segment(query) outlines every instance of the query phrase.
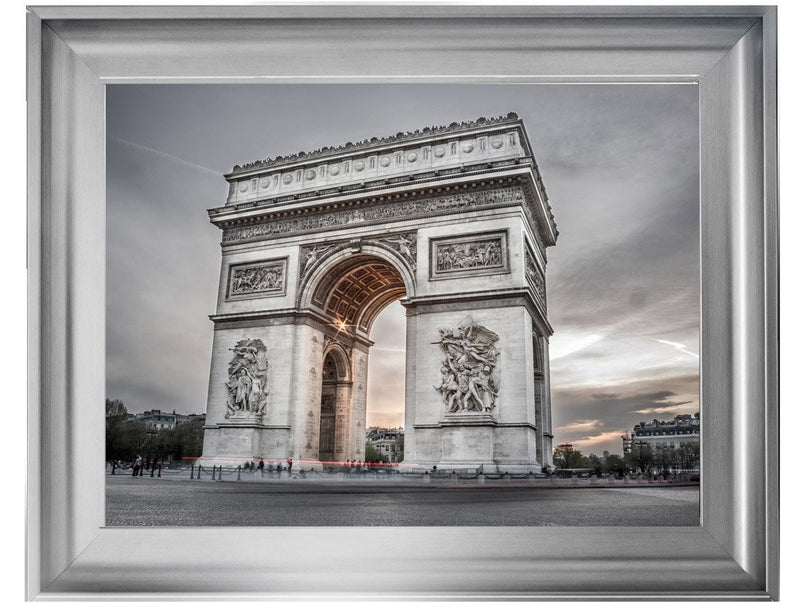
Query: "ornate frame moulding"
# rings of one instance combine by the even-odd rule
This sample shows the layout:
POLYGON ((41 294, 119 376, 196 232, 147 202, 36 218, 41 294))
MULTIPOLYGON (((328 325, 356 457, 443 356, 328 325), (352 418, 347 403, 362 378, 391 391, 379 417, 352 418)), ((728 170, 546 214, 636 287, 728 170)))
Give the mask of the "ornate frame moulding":
MULTIPOLYGON (((350 592, 349 598, 506 599, 768 600, 779 596, 778 362, 778 237, 775 6, 654 7, 444 6, 30 7, 27 12, 29 373, 26 586, 27 598, 159 599, 168 591, 180 598, 279 599, 350 592), (404 82, 508 83, 685 83, 699 86, 701 159, 701 403, 702 420, 701 525, 681 528, 459 527, 393 528, 250 528, 245 540, 242 528, 142 529, 104 528, 103 417, 93 402, 104 399, 105 233, 105 84, 134 83, 404 82), (364 554, 379 542, 395 563, 365 571, 364 554), (169 549, 188 571, 160 572, 152 551, 169 549), (443 554, 443 541, 462 554, 462 564, 443 554), (320 57, 327 56, 327 74, 322 76, 320 57)), ((223 221, 227 206, 210 214, 223 221)))

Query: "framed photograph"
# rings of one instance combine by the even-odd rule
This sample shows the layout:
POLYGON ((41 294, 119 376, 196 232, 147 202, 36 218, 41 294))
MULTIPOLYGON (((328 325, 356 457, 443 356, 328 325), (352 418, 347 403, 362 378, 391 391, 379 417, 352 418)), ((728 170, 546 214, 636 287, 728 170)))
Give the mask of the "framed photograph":
MULTIPOLYGON (((29 241, 28 598, 261 598, 615 600, 772 600, 778 598, 779 551, 776 14, 774 7, 633 7, 264 6, 260 7, 32 7, 28 14, 29 241), (337 399, 366 376, 343 359, 358 356, 374 321, 387 304, 399 298, 429 338, 414 350, 422 377, 407 377, 417 395, 415 419, 405 417, 413 472, 437 464, 465 472, 463 460, 433 453, 432 434, 476 433, 463 447, 480 460, 489 446, 509 461, 496 467, 502 479, 550 466, 549 400, 548 323, 529 319, 525 330, 513 318, 546 316, 550 273, 545 277, 545 246, 561 245, 539 169, 527 159, 553 152, 567 159, 578 151, 579 137, 562 150, 560 130, 550 133, 548 100, 569 114, 579 107, 603 123, 616 107, 641 106, 659 84, 676 87, 698 112, 698 123, 683 135, 667 115, 679 106, 664 99, 642 124, 638 148, 674 147, 691 136, 700 158, 697 216, 658 220, 661 239, 633 212, 662 213, 649 188, 617 210, 595 207, 583 237, 616 236, 615 222, 641 232, 658 273, 625 301, 635 307, 677 273, 660 268, 681 258, 669 252, 685 245, 700 262, 699 298, 678 303, 700 307, 699 350, 655 335, 653 341, 700 361, 693 396, 700 399, 700 506, 695 525, 541 526, 496 522, 494 513, 471 525, 270 525, 137 527, 107 520, 103 411, 109 381, 135 388, 134 348, 153 323, 183 329, 188 314, 214 328, 194 305, 201 288, 217 301, 204 449, 210 463, 237 457, 257 439, 295 441, 296 471, 336 460, 363 441, 361 422, 341 425, 337 399), (448 112, 468 111, 489 95, 526 107, 527 116, 503 115, 419 130, 289 157, 243 156, 226 176, 229 188, 204 216, 224 233, 209 249, 185 245, 186 216, 176 208, 219 176, 202 162, 179 168, 189 160, 139 145, 153 160, 139 165, 121 151, 138 147, 120 128, 122 114, 134 130, 154 129, 192 149, 191 124, 204 124, 206 141, 226 152, 241 139, 220 115, 237 112, 247 126, 265 109, 264 92, 279 97, 267 136, 300 142, 288 154, 348 140, 318 141, 304 132, 335 124, 346 132, 356 127, 333 108, 353 103, 369 124, 396 122, 385 114, 415 116, 414 97, 448 112), (317 376, 293 381, 292 357, 254 335, 290 325, 283 304, 301 307, 312 356, 323 339, 329 347, 317 376), (299 418, 280 409, 281 376, 312 403, 299 418), (506 442, 535 437, 531 459, 483 438, 506 429, 506 442), (149 304, 172 307, 173 315, 121 312, 133 296, 148 294, 149 304), (165 196, 163 205, 141 209, 123 193, 141 186, 165 196), (513 414, 499 382, 528 402, 532 417, 513 414), (549 150, 531 149, 524 129, 535 123, 549 150), (455 206, 471 215, 474 231, 456 227, 455 206), (526 332, 521 357, 504 347, 526 332), (197 111, 178 129, 176 106, 197 111), (515 301, 516 310, 499 306, 494 295, 515 301), (179 101, 163 112, 166 91, 179 101), (594 88, 577 106, 566 101, 594 88), (546 104, 539 121, 534 98, 546 104), (170 550, 169 564, 153 555, 170 550), (341 333, 354 326, 353 342, 341 333)), ((166 389, 188 387, 187 368, 154 349, 151 366, 161 366, 166 389)), ((664 394, 644 399, 634 412, 692 408, 690 401, 664 394)), ((691 185, 670 162, 654 166, 669 194, 691 185)), ((589 207, 613 201, 619 191, 604 193, 590 181, 589 207)), ((628 270, 628 249, 610 249, 619 274, 628 270)), ((620 146, 603 144, 589 131, 588 144, 622 158, 620 146)), ((562 303, 571 293, 556 291, 549 303, 562 303)))

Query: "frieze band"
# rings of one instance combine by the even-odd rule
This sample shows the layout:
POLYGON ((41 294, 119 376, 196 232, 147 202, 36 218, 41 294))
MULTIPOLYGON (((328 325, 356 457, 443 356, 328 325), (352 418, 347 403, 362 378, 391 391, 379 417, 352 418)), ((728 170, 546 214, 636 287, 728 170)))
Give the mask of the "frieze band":
POLYGON ((406 199, 401 203, 390 203, 329 211, 325 213, 297 218, 281 218, 257 224, 228 228, 223 231, 223 243, 233 243, 288 235, 293 233, 370 223, 403 218, 414 218, 444 212, 501 204, 521 203, 529 211, 523 190, 519 185, 491 190, 475 190, 463 193, 418 199, 406 199))

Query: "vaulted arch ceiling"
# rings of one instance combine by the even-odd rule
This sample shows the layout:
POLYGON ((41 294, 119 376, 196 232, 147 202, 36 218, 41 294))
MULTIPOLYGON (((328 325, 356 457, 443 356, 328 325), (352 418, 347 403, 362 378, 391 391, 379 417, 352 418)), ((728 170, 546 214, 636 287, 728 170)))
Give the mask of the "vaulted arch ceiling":
POLYGON ((407 295, 405 285, 400 273, 387 261, 381 258, 365 254, 357 254, 341 262, 332 268, 329 273, 318 285, 313 295, 313 302, 333 319, 334 323, 345 328, 356 327, 368 334, 375 318, 387 305, 407 295))

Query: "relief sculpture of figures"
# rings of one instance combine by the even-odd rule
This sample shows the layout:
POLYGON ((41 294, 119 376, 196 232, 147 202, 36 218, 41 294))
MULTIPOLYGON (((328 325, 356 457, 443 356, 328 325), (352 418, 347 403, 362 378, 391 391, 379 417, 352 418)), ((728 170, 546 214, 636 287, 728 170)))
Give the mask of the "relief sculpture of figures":
POLYGON ((264 292, 281 291, 284 283, 284 265, 276 262, 244 267, 232 266, 230 295, 236 296, 264 292))
POLYGON ((265 413, 269 391, 267 383, 268 361, 266 347, 260 339, 244 339, 237 342, 234 348, 229 349, 235 354, 229 365, 228 373, 229 378, 226 384, 227 400, 227 407, 226 418, 237 417, 262 417, 265 413))
POLYGON ((306 253, 306 261, 301 273, 306 274, 309 269, 316 261, 320 252, 326 247, 322 248, 315 246, 306 253))
POLYGON ((532 256, 530 251, 526 249, 525 258, 526 256, 526 274, 540 298, 543 300, 545 299, 545 286, 544 277, 538 268, 535 261, 532 256))
POLYGON ((454 329, 439 329, 440 340, 439 344, 444 354, 440 370, 442 382, 434 388, 440 393, 447 413, 470 412, 489 412, 495 407, 500 385, 498 361, 500 354, 495 345, 499 336, 486 328, 476 324, 469 318, 454 329))
POLYGON ((416 246, 415 248, 416 239, 415 234, 401 234, 393 239, 384 239, 385 242, 396 246, 398 251, 408 264, 415 269, 416 263, 416 246))
POLYGON ((489 241, 455 244, 439 246, 437 254, 437 270, 442 272, 472 268, 498 266, 502 265, 502 252, 500 240, 489 240, 489 241))

